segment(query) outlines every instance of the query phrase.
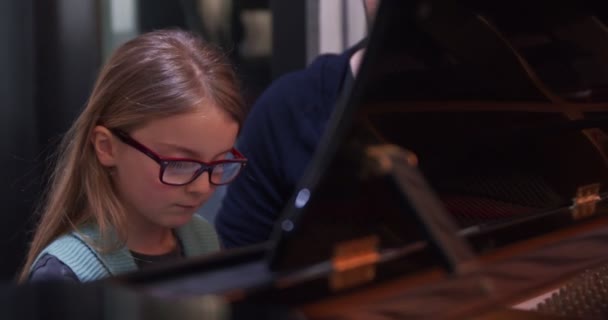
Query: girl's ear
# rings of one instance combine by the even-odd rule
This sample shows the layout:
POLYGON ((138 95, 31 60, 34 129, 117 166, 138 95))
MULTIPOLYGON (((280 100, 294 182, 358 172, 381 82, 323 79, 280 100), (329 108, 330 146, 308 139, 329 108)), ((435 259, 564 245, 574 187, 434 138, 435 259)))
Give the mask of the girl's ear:
POLYGON ((114 138, 113 134, 104 126, 96 126, 93 130, 91 138, 91 142, 93 146, 98 160, 103 166, 108 167, 114 167, 116 164, 116 160, 117 142, 114 138))

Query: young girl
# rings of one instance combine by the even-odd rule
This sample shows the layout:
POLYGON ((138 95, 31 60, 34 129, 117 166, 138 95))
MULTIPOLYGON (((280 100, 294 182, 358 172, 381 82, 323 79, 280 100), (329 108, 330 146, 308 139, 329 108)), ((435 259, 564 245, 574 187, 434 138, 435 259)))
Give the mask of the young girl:
POLYGON ((233 69, 223 54, 189 33, 181 31, 157 31, 139 36, 120 47, 102 69, 87 105, 64 138, 38 227, 19 281, 67 279, 85 282, 139 269, 152 264, 211 252, 218 249, 218 241, 213 228, 193 213, 212 195, 215 186, 229 183, 238 175, 246 161, 233 146, 246 112, 233 69))

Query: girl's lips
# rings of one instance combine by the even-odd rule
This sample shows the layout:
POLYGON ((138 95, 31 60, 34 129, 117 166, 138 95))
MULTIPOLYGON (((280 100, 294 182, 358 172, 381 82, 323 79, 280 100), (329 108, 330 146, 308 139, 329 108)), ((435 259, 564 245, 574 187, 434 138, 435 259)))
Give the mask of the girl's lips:
POLYGON ((190 209, 194 209, 198 207, 195 205, 182 205, 178 204, 177 206, 183 208, 190 209))

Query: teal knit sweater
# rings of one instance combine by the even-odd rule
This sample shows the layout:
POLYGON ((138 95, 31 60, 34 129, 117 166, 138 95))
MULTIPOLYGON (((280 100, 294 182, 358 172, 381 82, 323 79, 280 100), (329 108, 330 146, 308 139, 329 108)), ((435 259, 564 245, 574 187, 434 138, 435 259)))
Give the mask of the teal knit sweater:
MULTIPOLYGON (((94 281, 128 272, 137 270, 137 266, 133 257, 126 246, 114 251, 106 253, 99 252, 88 242, 100 240, 100 236, 97 227, 85 227, 76 232, 72 232, 60 237, 47 246, 38 256, 33 265, 45 254, 53 255, 72 270, 81 282, 94 281)), ((213 226, 200 217, 195 215, 189 223, 177 229, 176 233, 183 247, 184 256, 189 257, 207 254, 219 250, 219 242, 213 226)))

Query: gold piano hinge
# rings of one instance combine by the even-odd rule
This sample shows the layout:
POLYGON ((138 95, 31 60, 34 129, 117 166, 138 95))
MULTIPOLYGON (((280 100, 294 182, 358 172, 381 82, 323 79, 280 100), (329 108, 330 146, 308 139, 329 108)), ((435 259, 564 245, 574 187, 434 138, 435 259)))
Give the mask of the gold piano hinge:
POLYGON ((374 235, 340 243, 334 247, 334 254, 332 260, 333 271, 330 277, 330 287, 334 291, 352 287, 371 281, 375 278, 376 272, 376 264, 379 259, 379 254, 377 249, 379 242, 378 237, 374 235))
POLYGON ((576 196, 573 200, 573 204, 571 208, 572 212, 572 217, 575 219, 579 219, 587 217, 592 215, 595 213, 597 204, 600 199, 599 192, 600 186, 599 182, 594 184, 587 185, 578 188, 576 196))

